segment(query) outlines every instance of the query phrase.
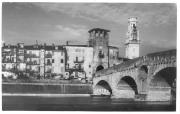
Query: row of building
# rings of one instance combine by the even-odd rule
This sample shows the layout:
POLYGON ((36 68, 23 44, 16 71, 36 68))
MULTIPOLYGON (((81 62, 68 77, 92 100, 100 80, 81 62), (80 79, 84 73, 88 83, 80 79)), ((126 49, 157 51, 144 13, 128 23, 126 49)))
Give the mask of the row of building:
MULTIPOLYGON (((109 46, 109 30, 98 28, 93 29, 89 30, 89 37, 87 45, 69 45, 68 43, 65 45, 53 45, 55 44, 50 45, 42 44, 44 45, 39 44, 31 45, 24 45, 24 43, 19 43, 16 45, 7 45, 4 43, 2 47, 2 70, 4 71, 17 72, 21 72, 30 76, 43 78, 47 78, 55 76, 61 76, 65 79, 73 78, 77 78, 89 80, 92 80, 93 74, 98 71, 112 66, 118 64, 122 63, 123 61, 128 59, 119 57, 119 47, 109 46)), ((128 23, 128 38, 126 41, 126 57, 130 59, 134 58, 139 56, 139 41, 137 28, 136 23, 137 25, 137 18, 130 18, 128 23)))
MULTIPOLYGON (((39 76, 43 78, 45 78, 53 76, 62 76, 65 78, 70 78, 68 77, 72 76, 75 78, 85 78, 90 79, 96 69, 93 69, 94 65, 93 48, 86 45, 65 45, 61 46, 51 45, 45 45, 47 44, 41 45, 36 44, 34 45, 24 45, 23 43, 19 43, 16 45, 8 45, 4 44, 2 48, 2 69, 3 71, 18 72, 23 72, 33 76, 39 76)), ((114 64, 116 64, 115 60, 117 59, 118 55, 118 48, 110 46, 109 47, 109 61, 111 67, 114 64)), ((98 54, 100 58, 104 58, 105 55, 98 54)))

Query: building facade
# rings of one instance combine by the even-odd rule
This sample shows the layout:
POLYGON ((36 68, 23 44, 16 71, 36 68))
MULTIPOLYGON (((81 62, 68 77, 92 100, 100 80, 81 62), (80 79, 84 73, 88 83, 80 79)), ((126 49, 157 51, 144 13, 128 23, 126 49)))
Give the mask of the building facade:
POLYGON ((89 33, 89 47, 90 45, 93 49, 93 61, 94 65, 92 66, 96 69, 92 69, 95 71, 98 71, 102 69, 110 67, 109 66, 109 52, 108 48, 109 44, 109 32, 111 31, 107 30, 98 28, 93 28, 95 29, 92 29, 88 31, 89 33))
POLYGON ((65 79, 74 78, 78 78, 88 80, 92 80, 93 74, 97 71, 102 69, 107 68, 119 63, 118 56, 118 49, 117 47, 109 46, 107 45, 106 49, 108 50, 106 54, 105 55, 104 51, 100 50, 102 48, 98 48, 98 51, 91 46, 85 45, 67 45, 61 46, 49 45, 43 44, 45 45, 25 45, 21 43, 17 43, 19 44, 13 46, 11 45, 4 45, 2 48, 2 70, 5 71, 13 72, 17 71, 25 73, 29 76, 41 78, 49 78, 53 76, 61 76, 65 78, 65 79), (107 57, 104 59, 103 55, 107 57))
POLYGON ((93 66, 93 48, 91 47, 89 47, 85 45, 66 45, 65 47, 67 52, 66 65, 66 73, 69 74, 65 76, 84 79, 90 80, 92 76, 93 72, 92 70, 93 66))
POLYGON ((4 45, 3 43, 2 52, 2 71, 8 71, 15 72, 16 68, 16 60, 17 62, 16 57, 16 51, 17 47, 16 46, 8 45, 4 45))
POLYGON ((11 45, 6 45, 4 44, 2 48, 2 70, 4 71, 17 72, 21 72, 25 73, 29 76, 37 77, 42 78, 47 78, 52 76, 53 75, 64 75, 65 71, 65 62, 61 62, 64 61, 65 61, 65 52, 63 46, 57 46, 51 45, 53 46, 40 45, 34 44, 36 45, 25 45, 21 43, 17 43, 19 44, 13 46, 11 45))

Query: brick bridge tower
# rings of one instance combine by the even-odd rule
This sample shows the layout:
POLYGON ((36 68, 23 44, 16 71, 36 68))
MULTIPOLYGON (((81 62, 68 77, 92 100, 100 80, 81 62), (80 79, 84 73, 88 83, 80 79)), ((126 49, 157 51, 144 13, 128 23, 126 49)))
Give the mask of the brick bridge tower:
POLYGON ((94 29, 89 30, 89 35, 88 46, 93 47, 93 71, 95 72, 103 69, 108 68, 109 64, 109 56, 108 58, 109 52, 108 48, 109 42, 109 36, 108 32, 111 32, 108 30, 98 28, 94 28, 94 29))
POLYGON ((139 57, 139 49, 140 43, 139 36, 139 32, 137 28, 137 17, 130 17, 132 18, 128 18, 128 27, 127 38, 125 42, 126 50, 125 54, 126 58, 132 59, 138 57, 139 57))

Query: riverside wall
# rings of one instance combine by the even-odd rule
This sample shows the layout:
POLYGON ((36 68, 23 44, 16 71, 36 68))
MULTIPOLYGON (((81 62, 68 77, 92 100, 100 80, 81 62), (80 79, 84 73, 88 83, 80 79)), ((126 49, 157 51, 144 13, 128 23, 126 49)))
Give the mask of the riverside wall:
POLYGON ((2 93, 22 93, 27 94, 25 93, 40 94, 91 94, 92 92, 92 88, 91 84, 55 84, 39 83, 2 83, 2 93))

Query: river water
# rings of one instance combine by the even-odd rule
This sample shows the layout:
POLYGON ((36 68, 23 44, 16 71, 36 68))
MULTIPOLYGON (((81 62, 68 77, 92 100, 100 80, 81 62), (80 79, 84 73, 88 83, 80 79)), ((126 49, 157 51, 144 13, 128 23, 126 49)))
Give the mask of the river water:
POLYGON ((40 96, 2 96, 2 109, 5 110, 19 110, 48 111, 175 111, 176 107, 175 102, 150 102, 140 101, 136 101, 129 99, 113 99, 106 97, 95 97, 85 96, 81 96, 71 97, 73 96, 66 97, 60 96, 62 97, 58 97, 52 96, 54 97, 40 96))

